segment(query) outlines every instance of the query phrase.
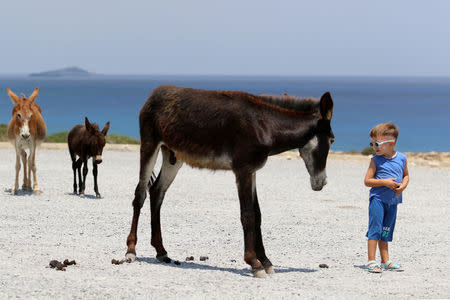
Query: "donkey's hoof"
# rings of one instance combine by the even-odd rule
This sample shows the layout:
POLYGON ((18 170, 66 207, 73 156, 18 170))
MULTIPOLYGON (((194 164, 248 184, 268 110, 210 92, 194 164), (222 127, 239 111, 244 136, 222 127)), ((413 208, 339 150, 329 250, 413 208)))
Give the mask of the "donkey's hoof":
POLYGON ((38 189, 36 189, 33 191, 34 195, 40 195, 41 191, 38 189))
POLYGON ((130 253, 126 253, 125 258, 125 259, 127 263, 131 263, 135 261, 136 259, 136 254, 134 253, 128 252, 130 253))
POLYGON ((11 194, 13 195, 17 195, 18 193, 18 189, 14 188, 11 190, 11 194))
POLYGON ((84 199, 85 195, 84 193, 80 193, 79 195, 82 199, 83 197, 84 199))
POLYGON ((167 254, 163 255, 159 255, 159 256, 157 255, 156 257, 158 261, 166 263, 171 263, 172 260, 167 256, 167 254))
POLYGON ((266 274, 271 275, 275 274, 275 272, 273 266, 268 266, 270 267, 265 267, 265 270, 266 274))
POLYGON ((254 277, 257 278, 266 278, 267 275, 265 270, 263 269, 259 269, 252 271, 254 277))
POLYGON ((96 194, 96 198, 101 198, 101 196, 98 192, 98 194, 96 194))

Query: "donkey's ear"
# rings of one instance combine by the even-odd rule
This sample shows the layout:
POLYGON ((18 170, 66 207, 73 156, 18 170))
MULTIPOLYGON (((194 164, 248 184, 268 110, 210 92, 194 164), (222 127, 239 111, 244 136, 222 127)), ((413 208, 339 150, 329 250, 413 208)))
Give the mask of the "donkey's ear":
POLYGON ((105 126, 102 131, 102 133, 105 137, 106 136, 108 131, 110 127, 110 122, 108 121, 105 125, 105 126))
POLYGON ((333 113, 333 101, 330 93, 328 91, 321 96, 320 103, 320 111, 322 119, 329 120, 331 120, 333 113))
POLYGON ((38 94, 39 89, 37 86, 34 91, 32 93, 28 98, 32 104, 34 102, 38 94))
POLYGON ((20 100, 19 96, 18 96, 8 88, 7 89, 8 94, 11 99, 13 103, 17 105, 21 100, 20 100))
POLYGON ((85 126, 87 131, 91 131, 92 130, 92 126, 87 117, 85 117, 85 126))

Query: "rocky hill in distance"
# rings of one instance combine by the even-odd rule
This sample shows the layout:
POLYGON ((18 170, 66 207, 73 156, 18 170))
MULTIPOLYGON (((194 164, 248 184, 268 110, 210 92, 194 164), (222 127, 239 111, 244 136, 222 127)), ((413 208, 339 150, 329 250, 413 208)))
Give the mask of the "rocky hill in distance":
POLYGON ((66 67, 68 68, 64 68, 55 70, 41 72, 37 73, 32 73, 28 75, 31 77, 91 77, 96 75, 95 73, 89 72, 78 67, 66 67))

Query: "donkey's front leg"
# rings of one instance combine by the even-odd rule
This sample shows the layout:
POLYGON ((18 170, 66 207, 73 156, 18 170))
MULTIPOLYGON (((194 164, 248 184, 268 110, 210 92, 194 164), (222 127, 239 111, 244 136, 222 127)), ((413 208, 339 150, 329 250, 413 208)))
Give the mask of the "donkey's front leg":
POLYGON ((257 257, 255 247, 256 240, 255 223, 256 219, 253 200, 254 200, 253 193, 253 172, 245 171, 235 171, 237 185, 240 203, 241 218, 244 234, 244 243, 245 247, 244 258, 245 262, 251 266, 254 277, 262 278, 266 277, 266 273, 262 264, 257 257))
POLYGON ((80 191, 80 197, 84 197, 85 195, 85 186, 86 178, 88 171, 87 163, 87 159, 86 158, 83 162, 83 177, 81 186, 80 191))
POLYGON ((93 159, 93 169, 94 185, 94 189, 97 198, 101 198, 101 196, 98 190, 97 178, 98 172, 98 165, 95 161, 95 159, 93 159))
POLYGON ((24 167, 23 182, 22 189, 25 190, 31 190, 31 179, 29 175, 28 177, 27 166, 27 155, 25 151, 25 150, 22 149, 21 152, 22 163, 24 167))
POLYGON ((255 215, 255 246, 257 258, 262 262, 264 268, 267 274, 275 274, 271 261, 266 256, 262 238, 261 227, 261 215, 256 189, 256 185, 255 174, 253 174, 253 199, 255 215))
POLYGON ((76 159, 72 158, 72 168, 74 177, 73 186, 73 194, 76 195, 77 193, 77 188, 76 173, 78 166, 77 168, 77 163, 76 159))
POLYGON ((35 195, 39 195, 40 194, 40 190, 38 186, 36 172, 35 156, 36 152, 36 147, 34 146, 30 152, 29 158, 28 161, 30 187, 31 185, 31 170, 33 173, 33 190, 35 195))
MULTIPOLYGON (((76 166, 78 177, 78 194, 81 194, 82 184, 81 168, 83 163, 82 159, 81 158, 77 158, 79 159, 76 162, 76 166)), ((76 182, 74 179, 74 183, 76 184, 76 182)), ((76 190, 74 193, 76 194, 76 190)))
POLYGON ((12 194, 14 195, 18 194, 19 184, 19 175, 21 166, 20 165, 20 154, 19 154, 21 150, 20 148, 16 147, 16 164, 15 168, 16 172, 15 177, 15 181, 13 189, 11 191, 12 194))

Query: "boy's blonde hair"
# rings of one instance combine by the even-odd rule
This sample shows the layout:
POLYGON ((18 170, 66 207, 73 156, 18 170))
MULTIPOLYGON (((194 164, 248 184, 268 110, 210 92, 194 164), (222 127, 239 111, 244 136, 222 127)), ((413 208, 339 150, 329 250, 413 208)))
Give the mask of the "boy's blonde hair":
POLYGON ((372 128, 370 132, 370 136, 371 138, 375 138, 378 136, 392 136, 397 140, 399 132, 398 128, 394 123, 390 122, 388 123, 381 123, 372 128))

